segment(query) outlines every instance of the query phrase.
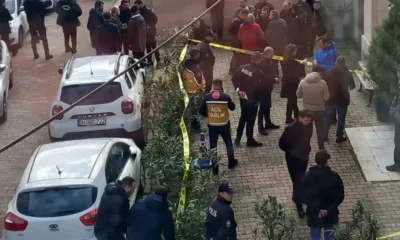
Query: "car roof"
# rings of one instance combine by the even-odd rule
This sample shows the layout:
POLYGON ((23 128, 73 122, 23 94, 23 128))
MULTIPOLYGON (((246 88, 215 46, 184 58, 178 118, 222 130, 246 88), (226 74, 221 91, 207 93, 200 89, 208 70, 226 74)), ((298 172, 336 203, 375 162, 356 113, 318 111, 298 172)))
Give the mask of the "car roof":
POLYGON ((112 139, 88 139, 84 140, 77 140, 46 144, 39 147, 34 158, 27 182, 30 183, 40 181, 59 179, 88 179, 90 176, 94 166, 103 149, 112 139))

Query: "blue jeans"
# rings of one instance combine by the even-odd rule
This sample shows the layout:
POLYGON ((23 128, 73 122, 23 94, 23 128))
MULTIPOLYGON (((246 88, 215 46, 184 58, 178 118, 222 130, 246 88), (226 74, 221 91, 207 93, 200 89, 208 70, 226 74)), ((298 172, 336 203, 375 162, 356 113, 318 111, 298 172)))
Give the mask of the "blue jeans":
POLYGON ((310 232, 311 240, 321 240, 321 235, 322 229, 324 232, 324 240, 334 240, 334 235, 332 229, 333 228, 323 228, 325 229, 319 228, 310 228, 310 232))
POLYGON ((216 149, 219 136, 221 136, 226 145, 228 160, 230 164, 233 164, 235 158, 234 155, 233 142, 232 144, 231 132, 230 123, 226 124, 228 125, 222 126, 208 126, 209 128, 209 133, 210 149, 216 149))
POLYGON ((325 135, 327 139, 329 134, 329 129, 332 123, 333 116, 337 111, 338 117, 336 137, 337 138, 341 138, 344 136, 344 132, 345 122, 347 111, 347 106, 345 107, 340 107, 331 105, 327 105, 326 108, 326 113, 325 122, 326 130, 325 135))

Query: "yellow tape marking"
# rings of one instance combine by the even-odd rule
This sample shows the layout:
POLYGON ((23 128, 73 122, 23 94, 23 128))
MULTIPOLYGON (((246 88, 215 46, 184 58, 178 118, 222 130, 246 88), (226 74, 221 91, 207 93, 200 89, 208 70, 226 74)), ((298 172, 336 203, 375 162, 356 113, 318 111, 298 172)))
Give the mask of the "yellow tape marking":
POLYGON ((400 236, 400 232, 396 232, 379 238, 376 240, 387 239, 394 237, 400 236))

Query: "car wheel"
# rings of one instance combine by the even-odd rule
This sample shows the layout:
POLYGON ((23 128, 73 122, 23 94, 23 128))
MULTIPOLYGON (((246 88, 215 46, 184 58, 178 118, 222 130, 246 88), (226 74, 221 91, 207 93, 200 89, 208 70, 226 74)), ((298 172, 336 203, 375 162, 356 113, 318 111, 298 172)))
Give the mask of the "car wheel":
POLYGON ((4 93, 3 96, 3 104, 2 102, 3 106, 2 115, 0 118, 0 122, 5 122, 7 118, 8 111, 7 110, 7 106, 6 93, 4 93))
POLYGON ((146 185, 146 175, 145 170, 143 165, 141 165, 140 174, 140 180, 138 192, 136 198, 136 200, 140 199, 143 195, 146 185))
POLYGON ((24 36, 22 27, 19 28, 18 37, 18 47, 21 48, 22 48, 24 41, 24 36))

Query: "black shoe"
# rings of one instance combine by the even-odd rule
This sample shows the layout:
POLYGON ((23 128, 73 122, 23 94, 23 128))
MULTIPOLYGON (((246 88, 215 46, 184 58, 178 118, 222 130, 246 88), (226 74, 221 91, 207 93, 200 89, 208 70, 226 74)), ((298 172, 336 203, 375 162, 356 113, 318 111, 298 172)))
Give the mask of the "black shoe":
POLYGON ((297 209, 297 213, 300 219, 301 217, 301 219, 304 218, 305 214, 305 210, 304 212, 303 208, 299 208, 301 209, 297 209))
POLYGON ((65 51, 65 53, 71 53, 72 51, 72 49, 70 48, 66 48, 65 51))
POLYGON ((264 136, 268 135, 268 133, 265 128, 261 127, 260 128, 259 126, 258 131, 260 135, 264 135, 264 136))
POLYGON ((287 118, 285 122, 286 124, 290 124, 295 121, 293 118, 287 118))
POLYGON ((241 145, 240 144, 240 138, 236 138, 234 141, 234 144, 237 146, 241 145))
POLYGON ((278 125, 276 125, 272 123, 268 123, 270 124, 266 124, 265 129, 278 129, 281 127, 278 125))
POLYGON ((238 164, 238 160, 237 159, 233 159, 235 160, 229 162, 228 167, 230 169, 231 169, 235 168, 238 164))
POLYGON ((39 54, 35 53, 37 54, 34 54, 34 58, 35 60, 39 58, 40 57, 39 54))
POLYGON ((324 137, 324 142, 328 142, 329 138, 327 136, 325 139, 324 137))
POLYGON ((336 143, 341 143, 347 141, 347 137, 341 137, 336 139, 336 143))
POLYGON ((333 120, 331 124, 336 124, 337 123, 337 119, 333 120))
POLYGON ((247 147, 262 147, 263 145, 262 143, 255 141, 257 140, 251 139, 253 140, 248 140, 247 143, 247 147))
POLYGON ((77 52, 77 50, 73 50, 72 49, 71 54, 76 54, 77 52))
POLYGON ((49 60, 53 58, 53 55, 48 54, 45 56, 45 60, 49 60))
POLYGON ((391 172, 400 172, 400 166, 395 164, 393 165, 387 166, 386 169, 391 172))

